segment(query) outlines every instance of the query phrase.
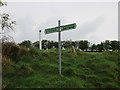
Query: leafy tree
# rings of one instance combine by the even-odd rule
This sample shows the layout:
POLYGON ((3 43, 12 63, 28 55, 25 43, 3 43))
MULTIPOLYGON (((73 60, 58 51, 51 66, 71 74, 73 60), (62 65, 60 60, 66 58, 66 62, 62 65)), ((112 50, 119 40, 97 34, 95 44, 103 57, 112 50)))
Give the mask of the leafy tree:
POLYGON ((5 6, 3 5, 8 5, 4 2, 3 2, 0 0, 0 7, 5 6))
POLYGON ((89 42, 86 40, 83 40, 79 41, 79 48, 84 51, 84 50, 88 51, 87 50, 89 46, 89 42))
POLYGON ((65 41, 64 46, 64 48, 71 48, 72 46, 72 41, 65 41))
POLYGON ((74 46, 75 48, 76 45, 74 41, 72 41, 72 46, 74 46))
POLYGON ((57 50, 58 47, 58 42, 54 42, 54 45, 57 50))
POLYGON ((78 48, 79 46, 79 41, 75 41, 75 48, 78 48))
POLYGON ((67 42, 65 41, 61 41, 62 49, 64 47, 65 48, 66 47, 65 43, 67 42))
MULTIPOLYGON (((0 31, 1 29, 0 33, 2 36, 1 40, 2 38, 2 42, 9 41, 10 39, 13 40, 13 39, 8 33, 12 30, 13 32, 13 27, 16 23, 16 22, 10 19, 10 15, 6 13, 2 13, 4 14, 0 14, 0 29, 1 27, 0 31)), ((0 7, 5 6, 3 5, 8 5, 0 0, 0 7)))
POLYGON ((100 51, 100 52, 104 50, 104 47, 102 42, 99 44, 97 44, 97 50, 100 51))
POLYGON ((48 41, 47 48, 49 49, 53 48, 54 44, 54 42, 52 41, 48 41))
POLYGON ((31 47, 32 43, 30 40, 27 40, 23 41, 23 42, 18 44, 18 45, 23 46, 27 48, 31 47))
POLYGON ((104 48, 105 50, 109 50, 110 48, 110 42, 111 41, 107 40, 102 44, 104 44, 104 48))
POLYGON ((86 40, 84 40, 84 45, 86 46, 84 46, 86 50, 86 52, 89 46, 89 42, 86 40))
POLYGON ((37 41, 33 43, 32 42, 32 46, 38 48, 39 48, 39 41, 37 41))
POLYGON ((42 49, 45 49, 43 50, 47 49, 47 45, 48 41, 46 40, 42 40, 42 49))
MULTIPOLYGON (((42 40, 42 49, 46 50, 47 48, 50 49, 54 47, 56 47, 54 48, 58 47, 58 43, 56 46, 54 41, 42 40)), ((37 41, 32 44, 34 47, 40 48, 39 47, 39 41, 37 41)))
POLYGON ((91 51, 97 51, 97 45, 95 44, 94 43, 91 47, 91 51))
POLYGON ((118 50, 119 48, 119 41, 114 40, 110 42, 111 49, 114 50, 118 50))

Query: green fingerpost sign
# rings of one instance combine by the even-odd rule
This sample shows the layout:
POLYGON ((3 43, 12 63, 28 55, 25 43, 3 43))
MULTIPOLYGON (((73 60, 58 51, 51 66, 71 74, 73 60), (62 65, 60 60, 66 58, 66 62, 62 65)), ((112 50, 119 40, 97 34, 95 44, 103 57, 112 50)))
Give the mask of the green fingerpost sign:
MULTIPOLYGON (((60 26, 60 30, 63 31, 70 30, 71 29, 75 29, 76 27, 76 23, 74 23, 72 24, 60 26)), ((49 34, 52 33, 60 31, 59 30, 59 28, 57 27, 53 27, 55 28, 51 28, 45 29, 45 34, 49 34)))
POLYGON ((74 23, 75 24, 63 25, 65 26, 60 26, 62 32, 63 31, 73 29, 77 28, 76 27, 76 24, 74 23))

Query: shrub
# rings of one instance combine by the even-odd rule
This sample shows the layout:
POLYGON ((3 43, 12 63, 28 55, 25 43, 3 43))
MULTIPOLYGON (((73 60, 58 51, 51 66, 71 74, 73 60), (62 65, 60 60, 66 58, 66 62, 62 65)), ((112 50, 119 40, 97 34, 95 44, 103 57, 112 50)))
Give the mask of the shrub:
POLYGON ((27 48, 21 47, 20 48, 20 49, 18 53, 21 55, 30 55, 30 54, 27 48))
POLYGON ((32 56, 28 55, 22 55, 20 58, 21 61, 28 62, 32 61, 33 57, 32 59, 32 56))
POLYGON ((67 67, 63 69, 63 74, 70 76, 74 75, 75 73, 72 67, 67 67))
POLYGON ((17 56, 20 48, 19 49, 19 45, 18 47, 15 43, 10 42, 12 43, 8 42, 10 43, 7 42, 5 43, 3 43, 2 52, 3 55, 10 58, 15 59, 16 59, 17 56))
POLYGON ((15 66, 16 70, 19 70, 25 72, 32 72, 33 70, 30 65, 24 62, 20 62, 16 65, 15 66))
POLYGON ((28 49, 21 47, 17 46, 15 43, 9 42, 5 42, 7 43, 3 43, 2 53, 3 55, 4 56, 8 58, 10 58, 16 62, 18 62, 19 61, 21 56, 26 55, 30 55, 29 51, 28 50, 28 49))
POLYGON ((34 56, 39 55, 39 52, 40 50, 36 48, 31 47, 30 49, 29 47, 29 52, 32 53, 30 54, 34 56))
POLYGON ((2 58, 2 65, 3 67, 7 67, 11 66, 11 62, 9 58, 6 58, 4 55, 2 58))

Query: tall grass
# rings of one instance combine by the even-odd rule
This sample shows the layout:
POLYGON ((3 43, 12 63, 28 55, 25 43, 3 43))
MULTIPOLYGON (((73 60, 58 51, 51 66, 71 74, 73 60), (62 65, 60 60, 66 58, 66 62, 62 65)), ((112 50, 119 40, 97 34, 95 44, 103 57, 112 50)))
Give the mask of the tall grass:
POLYGON ((15 58, 9 57, 10 61, 10 65, 8 69, 8 67, 3 68, 3 86, 6 88, 53 88, 120 88, 120 84, 119 86, 120 80, 120 76, 119 78, 120 72, 119 74, 120 69, 118 66, 118 58, 120 54, 117 52, 116 51, 112 52, 107 51, 105 52, 81 52, 77 50, 77 55, 74 55, 70 49, 68 50, 63 50, 62 53, 62 73, 61 77, 58 73, 59 66, 58 65, 58 50, 53 49, 51 50, 44 50, 40 51, 39 49, 35 48, 31 48, 28 50, 24 48, 18 47, 19 48, 19 52, 18 56, 17 54, 15 58), (18 59, 17 62, 16 64, 16 59, 18 59), (24 55, 23 53, 19 53, 22 52, 24 52, 24 55))

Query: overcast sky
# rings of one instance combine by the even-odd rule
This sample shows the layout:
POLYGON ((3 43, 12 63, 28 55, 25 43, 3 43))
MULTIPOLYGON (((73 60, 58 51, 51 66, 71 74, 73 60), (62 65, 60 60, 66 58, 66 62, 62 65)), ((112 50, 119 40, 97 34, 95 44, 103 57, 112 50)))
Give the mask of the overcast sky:
POLYGON ((11 18, 14 20, 16 20, 17 24, 15 27, 15 33, 11 33, 17 43, 21 42, 24 40, 30 40, 34 42, 35 41, 39 40, 39 35, 38 31, 41 30, 42 30, 42 39, 53 40, 57 41, 58 39, 58 33, 56 33, 45 35, 44 33, 44 29, 58 26, 58 20, 61 20, 61 25, 72 24, 70 23, 75 23, 77 24, 77 28, 72 30, 69 30, 62 32, 62 40, 88 40, 93 43, 98 43, 105 40, 118 40, 118 3, 116 2, 9 2, 7 6, 2 7, 2 12, 6 12, 10 14, 11 18))

